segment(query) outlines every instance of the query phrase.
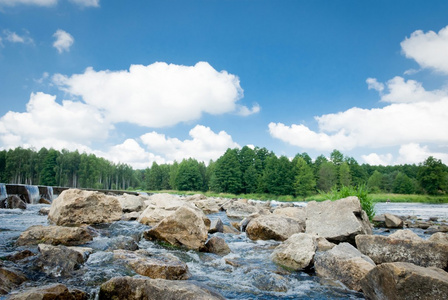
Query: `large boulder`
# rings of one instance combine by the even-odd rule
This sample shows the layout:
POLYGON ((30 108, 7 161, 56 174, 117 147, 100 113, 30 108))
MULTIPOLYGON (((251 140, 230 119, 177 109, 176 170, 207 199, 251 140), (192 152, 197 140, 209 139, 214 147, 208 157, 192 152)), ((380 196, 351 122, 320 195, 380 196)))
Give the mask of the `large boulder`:
POLYGON ((173 214, 167 217, 155 226, 144 233, 144 237, 149 240, 158 240, 169 243, 174 246, 183 247, 194 250, 199 250, 203 248, 208 236, 208 232, 210 221, 199 209, 195 209, 187 206, 182 206, 176 210, 173 214))
POLYGON ((120 203, 116 197, 108 196, 103 193, 92 191, 87 191, 76 189, 70 189, 62 192, 52 203, 48 217, 50 221, 58 225, 70 225, 93 224, 110 223, 121 219, 122 215, 122 209, 120 203))
POLYGON ((119 196, 117 196, 118 201, 119 201, 122 208, 122 211, 125 213, 142 211, 146 206, 145 202, 142 197, 125 193, 123 195, 119 196))
POLYGON ((309 202, 306 208, 307 217, 306 222, 306 233, 323 237, 332 242, 338 243, 341 242, 349 242, 354 244, 356 235, 361 234, 372 234, 372 229, 367 214, 362 210, 359 199, 356 197, 348 197, 343 199, 332 201, 328 200, 323 202, 319 202, 313 201, 309 202))
POLYGON ((160 279, 177 280, 185 280, 189 278, 190 274, 187 265, 176 257, 172 255, 161 255, 154 257, 146 254, 123 250, 114 250, 114 258, 117 259, 122 260, 134 270, 138 274, 155 279, 160 278, 160 279))
POLYGON ((305 230, 297 219, 290 218, 279 215, 262 215, 250 221, 246 228, 246 233, 249 238, 253 240, 269 240, 271 239, 276 240, 283 241, 287 239, 294 234, 299 233, 305 230))
POLYGON ((49 226, 35 225, 30 227, 20 235, 16 242, 17 246, 44 244, 58 245, 60 244, 68 246, 72 246, 85 244, 93 239, 93 237, 88 229, 84 227, 73 227, 53 226, 49 226))
POLYGON ((5 199, 0 201, 0 208, 13 209, 26 209, 27 207, 26 203, 18 196, 16 195, 12 195, 10 196, 9 196, 5 199))
POLYGON ((280 215, 299 220, 304 229, 306 225, 306 211, 305 207, 298 207, 292 206, 294 207, 282 207, 276 208, 273 212, 273 214, 278 215, 280 215))
POLYGON ((83 291, 75 289, 70 290, 64 285, 59 283, 35 288, 31 288, 25 291, 15 294, 13 294, 7 299, 12 300, 25 300, 23 299, 32 300, 38 300, 42 299, 49 300, 85 300, 89 299, 89 295, 83 291))
POLYGON ((448 234, 440 232, 438 232, 431 235, 428 240, 429 241, 437 243, 448 244, 448 234))
POLYGON ((141 214, 138 219, 138 223, 139 222, 146 225, 154 226, 155 225, 165 218, 171 215, 179 208, 186 205, 190 207, 194 207, 193 205, 183 200, 179 196, 164 193, 160 194, 155 194, 150 196, 148 200, 144 201, 147 206, 145 210, 141 214))
POLYGON ((0 267, 0 295, 8 294, 11 290, 16 288, 21 284, 27 280, 26 276, 21 272, 20 271, 9 268, 4 267, 0 267))
POLYGON ((125 277, 115 277, 106 282, 101 285, 98 297, 99 300, 117 299, 138 300, 144 299, 149 300, 171 299, 186 300, 204 300, 225 299, 217 293, 196 285, 189 281, 175 281, 159 279, 149 279, 125 277))
POLYGON ((448 268, 448 244, 436 243, 431 241, 423 240, 409 239, 380 236, 378 235, 360 235, 356 237, 356 244, 358 249, 364 254, 368 256, 377 264, 396 262, 407 262, 424 267, 436 267, 444 269, 448 268))
POLYGON ((317 248, 317 244, 316 237, 303 233, 299 233, 291 236, 285 241, 283 243, 276 247, 271 256, 271 259, 276 263, 280 265, 289 269, 296 270, 304 269, 311 265, 317 248))
POLYGON ((384 213, 385 222, 385 226, 388 228, 402 228, 403 226, 403 220, 402 220, 398 217, 394 215, 386 213, 385 215, 384 213))
POLYGON ((350 289, 360 291, 361 289, 361 281, 369 271, 375 267, 375 263, 368 257, 364 255, 349 243, 341 243, 330 250, 316 253, 314 265, 317 275, 342 282, 345 285, 350 289))
POLYGON ((410 263, 398 262, 394 263, 386 263, 379 265, 370 271, 361 282, 362 289, 367 299, 378 300, 399 300, 403 299, 436 300, 442 300, 447 299, 448 291, 448 273, 438 268, 433 267, 429 268, 420 267, 410 263))

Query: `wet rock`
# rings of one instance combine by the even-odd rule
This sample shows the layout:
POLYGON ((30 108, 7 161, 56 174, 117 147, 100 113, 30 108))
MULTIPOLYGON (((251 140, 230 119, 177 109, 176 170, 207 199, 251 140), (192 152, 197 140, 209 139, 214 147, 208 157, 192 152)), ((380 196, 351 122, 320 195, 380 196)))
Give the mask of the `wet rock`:
POLYGON ((230 253, 231 251, 224 239, 216 236, 214 236, 208 240, 205 244, 205 246, 204 251, 207 252, 216 254, 221 255, 226 255, 230 253))
POLYGON ((224 225, 223 228, 223 233, 227 233, 238 234, 240 233, 240 231, 233 227, 226 225, 224 225))
POLYGON ((186 280, 191 276, 187 265, 176 257, 172 255, 160 255, 156 257, 149 256, 134 252, 122 250, 114 250, 114 258, 123 260, 128 265, 137 273, 144 276, 147 276, 154 279, 161 278, 159 279, 178 280, 186 280))
POLYGON ((306 208, 307 217, 306 224, 306 233, 323 237, 332 242, 338 243, 341 242, 349 242, 354 244, 355 235, 362 234, 371 234, 372 232, 371 226, 367 214, 362 210, 359 199, 356 197, 350 197, 333 201, 328 200, 323 202, 319 202, 313 201, 309 202, 306 208))
POLYGON ((249 224, 246 229, 246 233, 249 238, 253 240, 270 240, 270 239, 283 241, 289 238, 292 234, 303 232, 305 228, 303 228, 298 220, 286 217, 279 215, 263 215, 252 220, 249 224))
POLYGON ((172 215, 167 217, 155 226, 144 233, 144 237, 149 240, 159 240, 168 243, 174 246, 183 247, 194 250, 198 250, 204 247, 205 242, 207 241, 210 222, 200 210, 191 208, 186 206, 182 206, 175 211, 172 215), (205 219, 208 220, 208 227, 206 224, 205 219))
POLYGON ((134 251, 139 249, 139 247, 137 243, 133 237, 127 236, 118 236, 114 238, 108 243, 108 247, 107 249, 108 251, 119 250, 125 250, 134 251))
POLYGON ((273 211, 273 214, 278 215, 280 215, 299 220, 299 221, 303 228, 305 228, 306 224, 306 209, 303 207, 296 207, 292 206, 294 207, 282 207, 278 208, 273 211))
POLYGON ((147 206, 138 219, 139 222, 143 224, 153 226, 157 224, 165 218, 171 216, 179 207, 185 206, 194 207, 193 204, 188 203, 179 197, 175 195, 167 194, 155 194, 151 196, 150 195, 149 200, 145 201, 145 203, 147 206))
POLYGON ((209 232, 211 234, 218 232, 221 232, 221 234, 224 230, 224 226, 222 220, 219 218, 212 220, 211 221, 209 232))
POLYGON ((398 217, 394 215, 386 213, 385 215, 384 213, 385 222, 385 226, 388 228, 402 228, 403 226, 403 221, 398 217))
POLYGON ((39 214, 42 215, 48 215, 50 211, 50 207, 43 207, 39 210, 39 214))
POLYGON ((200 209, 206 214, 218 213, 220 211, 221 207, 224 202, 224 200, 213 198, 204 198, 206 199, 201 199, 190 201, 195 204, 194 205, 200 209))
POLYGON ((407 239, 381 236, 377 235, 360 235, 356 237, 356 244, 358 248, 363 254, 367 255, 377 264, 393 262, 407 262, 424 267, 436 267, 444 269, 448 267, 448 245, 424 240, 407 239))
POLYGON ((21 284, 27 280, 26 276, 21 272, 12 268, 0 267, 0 295, 4 295, 10 293, 11 290, 16 288, 21 284))
POLYGON ((320 252, 316 253, 314 266, 317 274, 320 276, 340 281, 350 289, 360 291, 361 289, 361 284, 360 282, 369 271, 375 267, 375 263, 368 257, 364 255, 349 243, 342 243, 325 252, 320 252))
POLYGON ((51 204, 51 201, 44 198, 40 198, 38 202, 40 204, 51 204))
POLYGON ((18 196, 16 195, 12 195, 10 196, 9 196, 5 199, 0 201, 0 208, 13 209, 26 209, 27 207, 26 203, 18 196))
POLYGON ((447 233, 448 231, 448 225, 432 225, 426 229, 425 234, 430 234, 438 232, 447 233))
POLYGON ((416 228, 425 229, 425 230, 429 228, 432 224, 433 223, 426 221, 417 220, 413 221, 406 221, 405 223, 406 227, 411 228, 416 228))
POLYGON ((256 270, 251 272, 254 273, 250 276, 252 279, 253 285, 260 290, 264 291, 279 292, 287 292, 288 288, 288 282, 285 277, 278 274, 273 273, 266 271, 262 271, 256 270))
POLYGON ((122 211, 125 213, 135 212, 142 211, 146 206, 145 202, 142 197, 134 195, 124 193, 123 195, 117 197, 118 200, 122 208, 122 211))
POLYGON ((70 291, 65 285, 61 284, 54 284, 46 286, 37 288, 32 288, 27 290, 10 296, 9 300, 38 300, 42 299, 47 300, 85 300, 89 299, 89 295, 83 291, 75 289, 70 291))
POLYGON ((101 285, 98 300, 114 299, 141 300, 139 299, 151 300, 170 299, 189 300, 193 299, 198 300, 204 300, 225 299, 217 293, 196 285, 189 281, 175 281, 159 279, 148 279, 125 277, 116 277, 101 285))
POLYGON ((446 299, 448 292, 448 273, 438 268, 433 267, 429 268, 420 267, 410 263, 397 262, 395 263, 385 263, 376 267, 369 272, 361 282, 362 288, 366 298, 374 300, 379 299, 389 300, 412 299, 442 300, 446 299))
POLYGON ((303 233, 299 233, 291 236, 288 239, 278 246, 275 249, 270 258, 276 263, 289 269, 296 270, 304 269, 308 267, 313 261, 314 256, 317 248, 317 244, 316 237, 303 233))
POLYGON ((16 246, 33 245, 40 244, 42 243, 54 245, 58 245, 60 244, 68 246, 72 246, 84 244, 94 239, 88 229, 84 227, 74 227, 52 226, 46 226, 36 225, 30 227, 20 235, 16 242, 16 246))
POLYGON ((102 193, 93 191, 85 191, 77 189, 69 189, 62 192, 53 202, 50 209, 49 220, 57 225, 70 225, 93 224, 110 223, 121 219, 122 215, 122 209, 120 204, 116 197, 106 195, 102 193))
POLYGON ((437 243, 448 244, 448 234, 440 232, 438 232, 433 234, 429 237, 428 241, 437 243))
POLYGON ((24 251, 20 251, 8 256, 7 259, 10 261, 17 262, 24 259, 35 255, 34 253, 29 250, 22 250, 24 251))
POLYGON ((35 265, 48 275, 53 277, 68 276, 75 270, 79 269, 81 266, 87 259, 90 254, 93 250, 91 248, 69 247, 64 246, 60 245, 59 246, 55 246, 44 244, 39 244, 38 247, 39 251, 41 254, 36 261, 35 265))

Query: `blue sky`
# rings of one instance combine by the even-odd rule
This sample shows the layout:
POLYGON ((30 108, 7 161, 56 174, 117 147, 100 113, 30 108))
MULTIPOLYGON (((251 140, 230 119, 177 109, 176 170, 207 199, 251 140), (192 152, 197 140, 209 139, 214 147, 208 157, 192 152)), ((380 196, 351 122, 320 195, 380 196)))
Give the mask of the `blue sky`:
POLYGON ((188 1, 0 0, 0 148, 31 147, 38 149, 42 147, 85 151, 142 169, 154 162, 163 163, 190 157, 206 161, 218 158, 228 147, 259 146, 289 157, 306 151, 313 158, 337 149, 361 163, 380 164, 420 163, 431 154, 448 164, 448 1, 310 1, 216 0, 188 1))

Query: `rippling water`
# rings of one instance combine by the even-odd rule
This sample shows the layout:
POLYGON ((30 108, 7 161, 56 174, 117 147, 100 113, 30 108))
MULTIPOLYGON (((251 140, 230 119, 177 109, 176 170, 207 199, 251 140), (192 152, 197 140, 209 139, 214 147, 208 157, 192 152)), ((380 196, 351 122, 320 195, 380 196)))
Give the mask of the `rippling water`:
MULTIPOLYGON (((99 235, 91 242, 85 245, 95 250, 81 269, 74 272, 71 278, 50 278, 32 267, 33 259, 29 260, 29 265, 24 268, 27 276, 33 280, 27 282, 24 286, 38 286, 49 283, 59 282, 88 291, 94 295, 98 290, 99 285, 112 277, 129 275, 134 276, 135 272, 113 259, 111 248, 120 240, 132 238, 136 240, 140 249, 145 249, 152 253, 156 254, 169 252, 187 263, 192 275, 192 280, 216 290, 228 299, 363 299, 363 295, 346 289, 337 283, 324 280, 311 273, 299 272, 288 273, 270 261, 270 255, 279 242, 273 241, 253 241, 247 238, 244 233, 238 235, 217 233, 221 237, 225 239, 232 252, 224 257, 209 253, 201 253, 190 251, 167 249, 153 242, 140 239, 141 234, 149 228, 135 221, 126 222, 122 221, 107 225, 103 225, 95 227, 99 235), (226 260, 232 262, 234 266, 227 264, 226 260)), ((39 209, 46 205, 28 205, 28 210, 15 210, 0 209, 0 257, 4 257, 15 252, 14 243, 20 233, 32 225, 47 225, 47 217, 38 214, 39 209)), ((424 218, 431 216, 442 217, 448 219, 448 205, 407 204, 380 204, 376 206, 377 213, 389 212, 399 215, 414 215, 424 218)), ((225 213, 209 215, 209 219, 220 218, 228 226, 230 222, 225 213)), ((37 247, 32 247, 32 251, 37 252, 37 247)))

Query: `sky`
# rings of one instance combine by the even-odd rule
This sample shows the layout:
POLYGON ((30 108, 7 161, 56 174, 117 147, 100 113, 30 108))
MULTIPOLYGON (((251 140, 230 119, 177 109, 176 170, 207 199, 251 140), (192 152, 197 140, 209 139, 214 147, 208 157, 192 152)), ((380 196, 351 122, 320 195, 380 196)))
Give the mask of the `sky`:
POLYGON ((419 164, 432 155, 448 165, 448 1, 386 0, 371 1, 233 0, 141 0, 137 1, 99 0, 0 0, 0 150, 20 147, 38 149, 42 147, 92 153, 117 163, 125 163, 139 169, 192 157, 200 161, 216 160, 229 148, 264 147, 280 156, 294 157, 298 153, 306 152, 314 159, 320 155, 328 156, 336 149, 362 163, 375 165, 419 164))

